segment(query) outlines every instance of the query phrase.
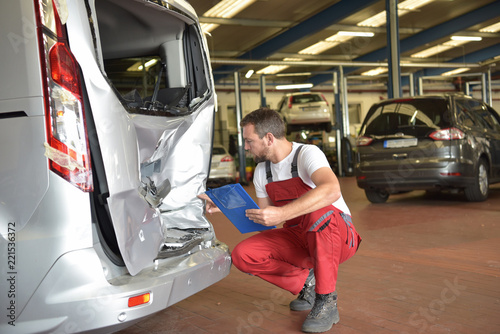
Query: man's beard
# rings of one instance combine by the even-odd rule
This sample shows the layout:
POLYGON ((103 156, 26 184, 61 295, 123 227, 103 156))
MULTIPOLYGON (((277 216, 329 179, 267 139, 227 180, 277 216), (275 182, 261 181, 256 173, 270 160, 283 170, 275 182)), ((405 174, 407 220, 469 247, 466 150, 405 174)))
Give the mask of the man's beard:
POLYGON ((261 162, 265 162, 265 161, 269 160, 268 155, 269 150, 267 148, 263 153, 259 155, 255 155, 254 153, 253 157, 256 164, 257 164, 261 162))
POLYGON ((259 162, 264 162, 268 159, 264 156, 255 156, 254 154, 254 160, 256 164, 261 163, 259 162))

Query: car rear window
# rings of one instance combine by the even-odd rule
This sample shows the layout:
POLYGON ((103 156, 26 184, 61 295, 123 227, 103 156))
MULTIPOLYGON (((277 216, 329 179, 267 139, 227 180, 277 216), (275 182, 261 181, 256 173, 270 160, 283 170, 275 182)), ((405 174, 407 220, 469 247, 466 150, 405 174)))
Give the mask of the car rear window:
POLYGON ((292 96, 292 103, 297 104, 307 103, 316 102, 320 102, 324 100, 321 97, 321 96, 314 94, 305 94, 303 95, 298 95, 292 96))
POLYGON ((363 135, 372 136, 384 136, 398 134, 420 137, 425 137, 431 132, 441 128, 450 127, 449 119, 448 104, 446 100, 440 99, 429 99, 427 100, 417 100, 395 101, 397 102, 372 107, 367 116, 365 122, 361 131, 363 135))

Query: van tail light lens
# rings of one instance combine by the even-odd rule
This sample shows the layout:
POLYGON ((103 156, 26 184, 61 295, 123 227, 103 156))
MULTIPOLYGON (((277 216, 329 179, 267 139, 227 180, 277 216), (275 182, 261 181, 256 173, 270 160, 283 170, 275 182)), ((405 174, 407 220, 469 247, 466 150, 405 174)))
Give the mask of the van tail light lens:
POLYGON ((448 140, 461 139, 465 138, 465 134, 461 130, 452 127, 452 128, 443 129, 436 131, 432 132, 429 136, 431 139, 439 141, 448 140))
POLYGON ((292 107, 292 102, 293 98, 294 97, 290 96, 288 102, 288 108, 291 109, 292 107))
POLYGON ((135 307, 141 305, 150 303, 151 297, 150 293, 146 293, 144 294, 132 297, 131 296, 128 300, 128 307, 135 307))
POLYGON ((222 162, 229 162, 233 161, 233 158, 230 156, 226 156, 222 158, 221 161, 222 162))
POLYGON ((42 81, 44 88, 45 119, 46 123, 47 141, 45 145, 45 154, 49 159, 49 169, 83 191, 93 191, 93 185, 90 161, 90 155, 81 86, 81 81, 78 64, 69 47, 65 30, 53 0, 35 0, 38 39, 41 62, 42 81))
POLYGON ((361 136, 357 138, 356 139, 356 146, 369 146, 373 141, 373 139, 369 137, 361 136))

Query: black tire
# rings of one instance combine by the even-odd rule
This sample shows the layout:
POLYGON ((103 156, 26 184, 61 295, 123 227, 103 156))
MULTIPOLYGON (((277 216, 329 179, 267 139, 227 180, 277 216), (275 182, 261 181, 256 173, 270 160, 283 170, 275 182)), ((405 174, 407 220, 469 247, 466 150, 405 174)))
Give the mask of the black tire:
POLYGON ((288 124, 286 120, 284 120, 286 135, 290 135, 292 132, 292 127, 288 124))
POLYGON ((473 202, 479 202, 484 201, 488 198, 489 190, 489 173, 487 164, 484 159, 480 159, 477 164, 476 171, 474 178, 474 184, 470 186, 465 188, 465 196, 468 201, 473 202))
POLYGON ((375 190, 371 189, 365 189, 365 194, 368 200, 372 203, 385 203, 389 197, 389 193, 387 191, 379 189, 375 190))
POLYGON ((332 131, 332 125, 329 121, 329 123, 326 123, 325 126, 325 130, 328 134, 329 133, 332 131))

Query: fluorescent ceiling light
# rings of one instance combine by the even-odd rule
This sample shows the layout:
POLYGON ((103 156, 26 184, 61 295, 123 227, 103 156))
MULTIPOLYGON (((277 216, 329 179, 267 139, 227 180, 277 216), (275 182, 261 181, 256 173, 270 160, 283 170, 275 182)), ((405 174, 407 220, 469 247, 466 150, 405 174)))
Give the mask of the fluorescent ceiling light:
POLYGON ((297 89, 310 88, 314 87, 312 83, 305 83, 303 84, 298 84, 280 85, 276 86, 275 88, 278 90, 297 89))
MULTIPOLYGON (((203 16, 208 17, 227 18, 231 18, 255 2, 257 0, 222 0, 213 7, 204 13, 203 16)), ((201 24, 202 30, 206 32, 211 32, 220 25, 217 24, 201 24)))
POLYGON ((356 24, 359 26, 378 27, 383 25, 386 24, 386 11, 383 11, 373 16, 358 23, 356 24))
POLYGON ((312 72, 302 72, 300 73, 288 73, 278 74, 275 76, 280 77, 297 76, 308 76, 312 75, 312 72))
POLYGON ((319 54, 329 49, 334 47, 340 43, 338 42, 337 42, 320 41, 298 52, 300 54, 310 54, 312 55, 319 54))
MULTIPOLYGON (((270 65, 266 67, 258 71, 257 70, 257 74, 275 74, 284 70, 290 67, 291 66, 285 65, 270 65)), ((284 58, 283 61, 293 61, 297 62, 302 61, 305 59, 299 58, 284 58)))
POLYGON ((453 36, 452 35, 451 40, 458 41, 481 41, 482 39, 482 37, 476 36, 453 36))
MULTIPOLYGON (((415 10, 431 2, 436 0, 408 0, 402 2, 398 4, 398 16, 402 16, 407 13, 415 10)), ((356 24, 359 26, 363 26, 378 27, 386 24, 386 11, 383 11, 367 19, 356 24)))
POLYGON ((441 74, 441 76, 449 76, 465 72, 470 70, 470 68, 459 68, 452 70, 441 74))
POLYGON ((486 27, 479 30, 481 32, 486 32, 495 33, 499 31, 500 31, 500 22, 498 22, 496 23, 486 27))
POLYGON ((245 75, 245 76, 247 79, 251 77, 254 73, 254 71, 255 70, 252 69, 248 70, 246 74, 245 75))
POLYGON ((324 40, 310 46, 298 52, 300 54, 310 54, 314 55, 319 54, 338 45, 351 39, 354 37, 356 32, 340 32, 329 37, 324 40))
POLYGON ((379 67, 362 73, 361 75, 368 76, 374 76, 388 72, 388 68, 386 67, 379 67))
POLYGON ((373 37, 375 33, 371 32, 367 32, 349 31, 339 31, 338 34, 339 36, 343 36, 362 37, 373 37))
MULTIPOLYGON (((143 69, 142 61, 141 63, 140 61, 135 63, 126 70, 129 71, 142 71, 143 69)), ((152 66, 158 62, 158 59, 151 59, 144 64, 144 65, 146 69, 152 66)))
POLYGON ((406 0, 408 1, 404 1, 398 4, 398 9, 404 9, 402 10, 412 11, 417 9, 429 3, 435 1, 433 0, 406 0))
POLYGON ((412 58, 427 58, 432 56, 443 52, 456 47, 460 46, 469 42, 468 40, 451 40, 449 41, 432 47, 421 51, 411 55, 412 58))
POLYGON ((275 74, 284 70, 285 69, 286 69, 290 66, 284 65, 270 65, 256 72, 259 74, 265 74, 269 75, 270 74, 275 74))

